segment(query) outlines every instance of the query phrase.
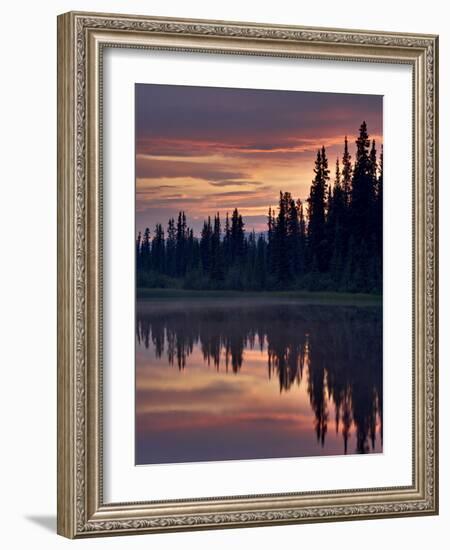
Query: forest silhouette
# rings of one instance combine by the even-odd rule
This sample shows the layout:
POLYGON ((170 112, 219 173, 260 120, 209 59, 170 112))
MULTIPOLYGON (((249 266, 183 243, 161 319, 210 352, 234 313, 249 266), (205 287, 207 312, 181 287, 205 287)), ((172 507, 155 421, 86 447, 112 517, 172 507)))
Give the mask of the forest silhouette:
POLYGON ((137 286, 143 288, 181 288, 199 290, 249 290, 253 291, 282 290, 325 290, 341 292, 360 292, 380 294, 382 290, 383 154, 377 155, 376 142, 370 140, 366 123, 362 122, 356 142, 356 151, 353 163, 346 136, 341 158, 337 158, 334 177, 331 181, 326 148, 322 146, 317 152, 309 196, 304 202, 285 191, 280 191, 277 210, 269 208, 266 231, 259 233, 245 231, 245 222, 237 207, 222 220, 218 212, 206 219, 199 238, 188 225, 185 211, 179 212, 177 219, 170 218, 165 229, 160 223, 151 231, 148 227, 136 236, 136 260, 137 286))

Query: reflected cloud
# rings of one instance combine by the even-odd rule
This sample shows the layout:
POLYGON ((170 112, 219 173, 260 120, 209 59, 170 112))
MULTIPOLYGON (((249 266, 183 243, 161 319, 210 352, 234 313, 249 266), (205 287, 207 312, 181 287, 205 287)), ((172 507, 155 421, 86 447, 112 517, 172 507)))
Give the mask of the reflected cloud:
POLYGON ((184 450, 173 442, 167 447, 169 433, 176 437, 179 430, 187 430, 196 441, 201 433, 209 440, 219 433, 233 445, 246 432, 256 447, 243 446, 225 452, 226 458, 243 458, 378 452, 382 449, 382 393, 381 310, 377 307, 324 306, 256 299, 242 300, 138 302, 137 319, 137 383, 136 406, 138 463, 179 461, 186 453, 185 460, 221 460, 217 450, 203 444, 184 450), (156 443, 150 451, 146 442, 149 438, 156 443))

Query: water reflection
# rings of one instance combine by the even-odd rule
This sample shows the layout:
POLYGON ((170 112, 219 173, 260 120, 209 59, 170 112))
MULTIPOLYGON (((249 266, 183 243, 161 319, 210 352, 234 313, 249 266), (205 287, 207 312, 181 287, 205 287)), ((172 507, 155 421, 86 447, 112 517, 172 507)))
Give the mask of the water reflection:
POLYGON ((382 451, 382 325, 381 308, 369 307, 310 305, 291 302, 265 302, 260 299, 246 301, 138 302, 136 328, 137 350, 137 463, 171 462, 239 458, 254 458, 378 452, 382 451))

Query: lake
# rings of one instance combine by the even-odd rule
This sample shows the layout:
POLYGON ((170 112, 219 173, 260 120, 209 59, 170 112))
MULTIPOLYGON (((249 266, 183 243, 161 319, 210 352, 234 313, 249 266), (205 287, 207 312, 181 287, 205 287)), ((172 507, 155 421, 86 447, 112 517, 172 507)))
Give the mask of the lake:
POLYGON ((136 464, 316 456, 382 452, 382 309, 380 305, 310 303, 306 300, 263 297, 233 297, 226 298, 188 298, 138 299, 136 306, 136 464))

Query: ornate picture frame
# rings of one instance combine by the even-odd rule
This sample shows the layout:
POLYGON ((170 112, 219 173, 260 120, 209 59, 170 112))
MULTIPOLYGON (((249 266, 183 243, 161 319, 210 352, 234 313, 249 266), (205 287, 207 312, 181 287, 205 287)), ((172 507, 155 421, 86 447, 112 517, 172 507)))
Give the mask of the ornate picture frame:
POLYGON ((156 532, 425 515, 438 514, 438 256, 438 161, 438 37, 430 35, 312 28, 246 23, 71 12, 58 16, 58 533, 69 538, 156 532), (413 282, 412 373, 412 481, 411 485, 367 488, 186 499, 154 500, 150 493, 146 502, 104 502, 103 450, 103 271, 102 224, 103 192, 102 117, 103 53, 106 48, 123 48, 259 56, 338 60, 371 63, 405 64, 412 68, 413 89, 412 122, 413 282))

